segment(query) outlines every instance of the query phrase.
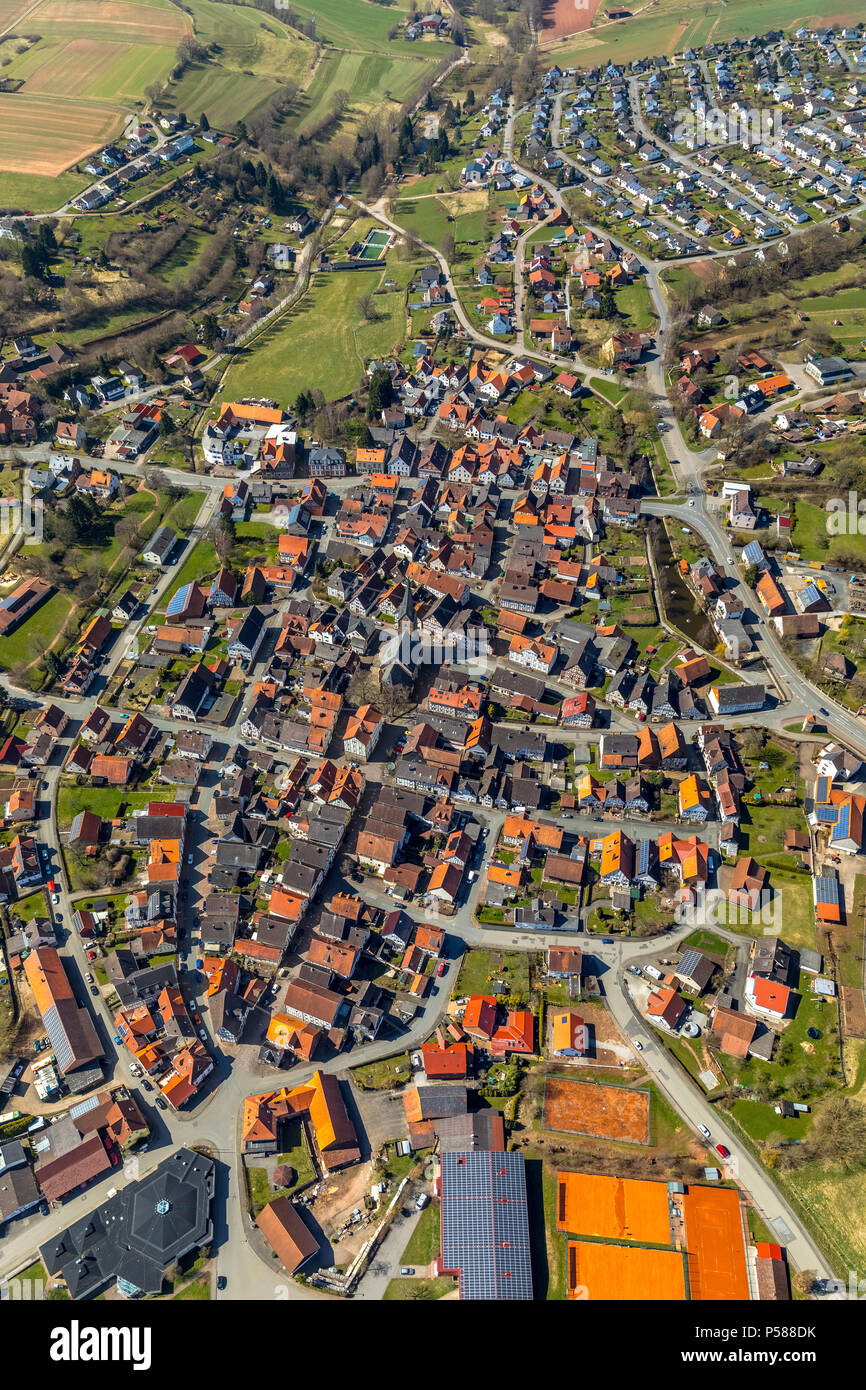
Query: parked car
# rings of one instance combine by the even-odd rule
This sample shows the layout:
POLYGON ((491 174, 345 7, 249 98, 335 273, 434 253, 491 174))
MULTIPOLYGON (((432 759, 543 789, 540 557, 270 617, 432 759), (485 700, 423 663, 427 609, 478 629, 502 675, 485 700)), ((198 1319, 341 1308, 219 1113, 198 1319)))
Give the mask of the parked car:
POLYGON ((93 983, 90 987, 90 992, 92 996, 97 997, 99 996, 99 991, 98 987, 93 983))
POLYGON ((227 1278, 224 1274, 217 1277, 217 1290, 222 1291, 226 1289, 227 1285, 227 1278))
POLYGON ((711 1133, 709 1129, 703 1125, 698 1126, 699 1131, 705 1138, 710 1139, 711 1137, 711 1133))
POLYGON ((415 1267, 402 1266, 400 1270, 401 1276, 413 1276, 415 1273, 415 1267))
POLYGON ((142 1078, 141 1081, 142 1088, 148 1091, 152 1091, 153 1089, 152 1083, 145 1078, 142 1078))
POLYGON ((641 1051, 643 1050, 643 1045, 640 1039, 634 1039, 634 1045, 636 1050, 641 1051))
POLYGON ((207 1041, 207 1034, 203 1027, 199 1031, 199 1036, 202 1041, 205 1042, 207 1041))
POLYGON ((86 972, 85 979, 88 984, 93 984, 94 980, 93 976, 90 972, 86 972))
POLYGON ((161 1096, 156 1099, 156 1104, 159 1109, 163 1111, 167 1110, 168 1108, 167 1104, 161 1096))
POLYGON ((718 1153, 724 1158, 730 1158, 730 1150, 723 1144, 718 1144, 715 1146, 718 1153))
POLYGON ((437 971, 437 976, 440 978, 446 974, 448 966, 446 961, 442 961, 439 965, 437 971))

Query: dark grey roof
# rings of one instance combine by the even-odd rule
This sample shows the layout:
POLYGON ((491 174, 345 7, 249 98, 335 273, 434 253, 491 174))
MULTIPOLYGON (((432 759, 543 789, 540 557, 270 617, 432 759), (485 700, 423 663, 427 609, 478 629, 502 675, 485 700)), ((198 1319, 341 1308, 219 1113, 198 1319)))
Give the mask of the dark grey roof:
POLYGON ((141 1181, 131 1183, 103 1204, 48 1241, 39 1251, 49 1275, 61 1273, 74 1299, 88 1296, 115 1277, 144 1293, 160 1293, 164 1268, 191 1249, 209 1243, 212 1233, 210 1208, 214 1189, 214 1160, 182 1147, 141 1181))

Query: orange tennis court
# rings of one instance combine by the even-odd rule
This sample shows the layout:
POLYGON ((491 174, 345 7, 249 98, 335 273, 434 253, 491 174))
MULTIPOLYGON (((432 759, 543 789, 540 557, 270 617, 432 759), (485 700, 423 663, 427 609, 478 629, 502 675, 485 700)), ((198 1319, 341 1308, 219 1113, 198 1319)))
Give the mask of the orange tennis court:
POLYGON ((557 1229, 578 1235, 637 1241, 659 1245, 671 1245, 671 1234, 666 1183, 573 1172, 559 1172, 558 1177, 557 1200, 557 1229))
POLYGON ((681 1200, 685 1221, 685 1241, 688 1252, 688 1273, 691 1299, 696 1301, 725 1300, 749 1301, 750 1293, 746 1262, 745 1241, 739 1194, 735 1188, 689 1187, 681 1200))
POLYGON ((637 1144, 649 1144, 650 1096, 648 1090, 580 1080, 553 1074, 545 1078, 542 1125, 545 1129, 637 1144))
POLYGON ((671 1250, 655 1250, 632 1246, 620 1246, 601 1243, 570 1241, 568 1247, 568 1299, 574 1300, 649 1301, 684 1301, 686 1295, 683 1253, 671 1250))

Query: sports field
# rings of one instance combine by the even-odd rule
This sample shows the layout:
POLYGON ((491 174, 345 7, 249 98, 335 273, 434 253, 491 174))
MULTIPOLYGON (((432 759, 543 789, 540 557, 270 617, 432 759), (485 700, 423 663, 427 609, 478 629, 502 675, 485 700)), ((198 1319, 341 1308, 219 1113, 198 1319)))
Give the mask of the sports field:
POLYGON ((680 1251, 611 1245, 600 1242, 581 1242, 569 1241, 568 1246, 568 1296, 569 1300, 650 1301, 685 1301, 685 1286, 684 1257, 680 1251))
POLYGON ((551 1074, 545 1080, 543 1123, 545 1129, 641 1144, 649 1144, 649 1095, 648 1091, 577 1080, 551 1074))
POLYGON ((548 0, 542 19, 541 40, 558 39, 589 29, 599 6, 600 0, 548 0))
POLYGON ((739 1192, 734 1188, 718 1188, 689 1186, 682 1200, 685 1222, 685 1241, 688 1254, 688 1271, 691 1300, 699 1301, 734 1300, 748 1302, 750 1295, 746 1263, 744 1231, 739 1192))
POLYGON ((568 1233, 602 1239, 638 1241, 646 1244, 670 1245, 671 1235, 666 1183, 574 1172, 559 1172, 557 1180, 557 1229, 568 1233))

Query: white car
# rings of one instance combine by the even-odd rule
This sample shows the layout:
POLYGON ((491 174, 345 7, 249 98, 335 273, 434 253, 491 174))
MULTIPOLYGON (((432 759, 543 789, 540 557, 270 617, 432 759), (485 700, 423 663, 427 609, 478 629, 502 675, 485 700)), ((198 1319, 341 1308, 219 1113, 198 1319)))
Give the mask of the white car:
POLYGON ((199 1036, 202 1041, 207 1042, 207 1033, 202 1027, 199 1031, 199 1036))
POLYGON ((711 1137, 711 1133, 709 1129, 704 1125, 699 1125, 698 1127, 699 1131, 708 1141, 711 1137))
POLYGON ((643 1050, 643 1043, 638 1039, 634 1039, 634 1046, 636 1050, 641 1051, 643 1050))

